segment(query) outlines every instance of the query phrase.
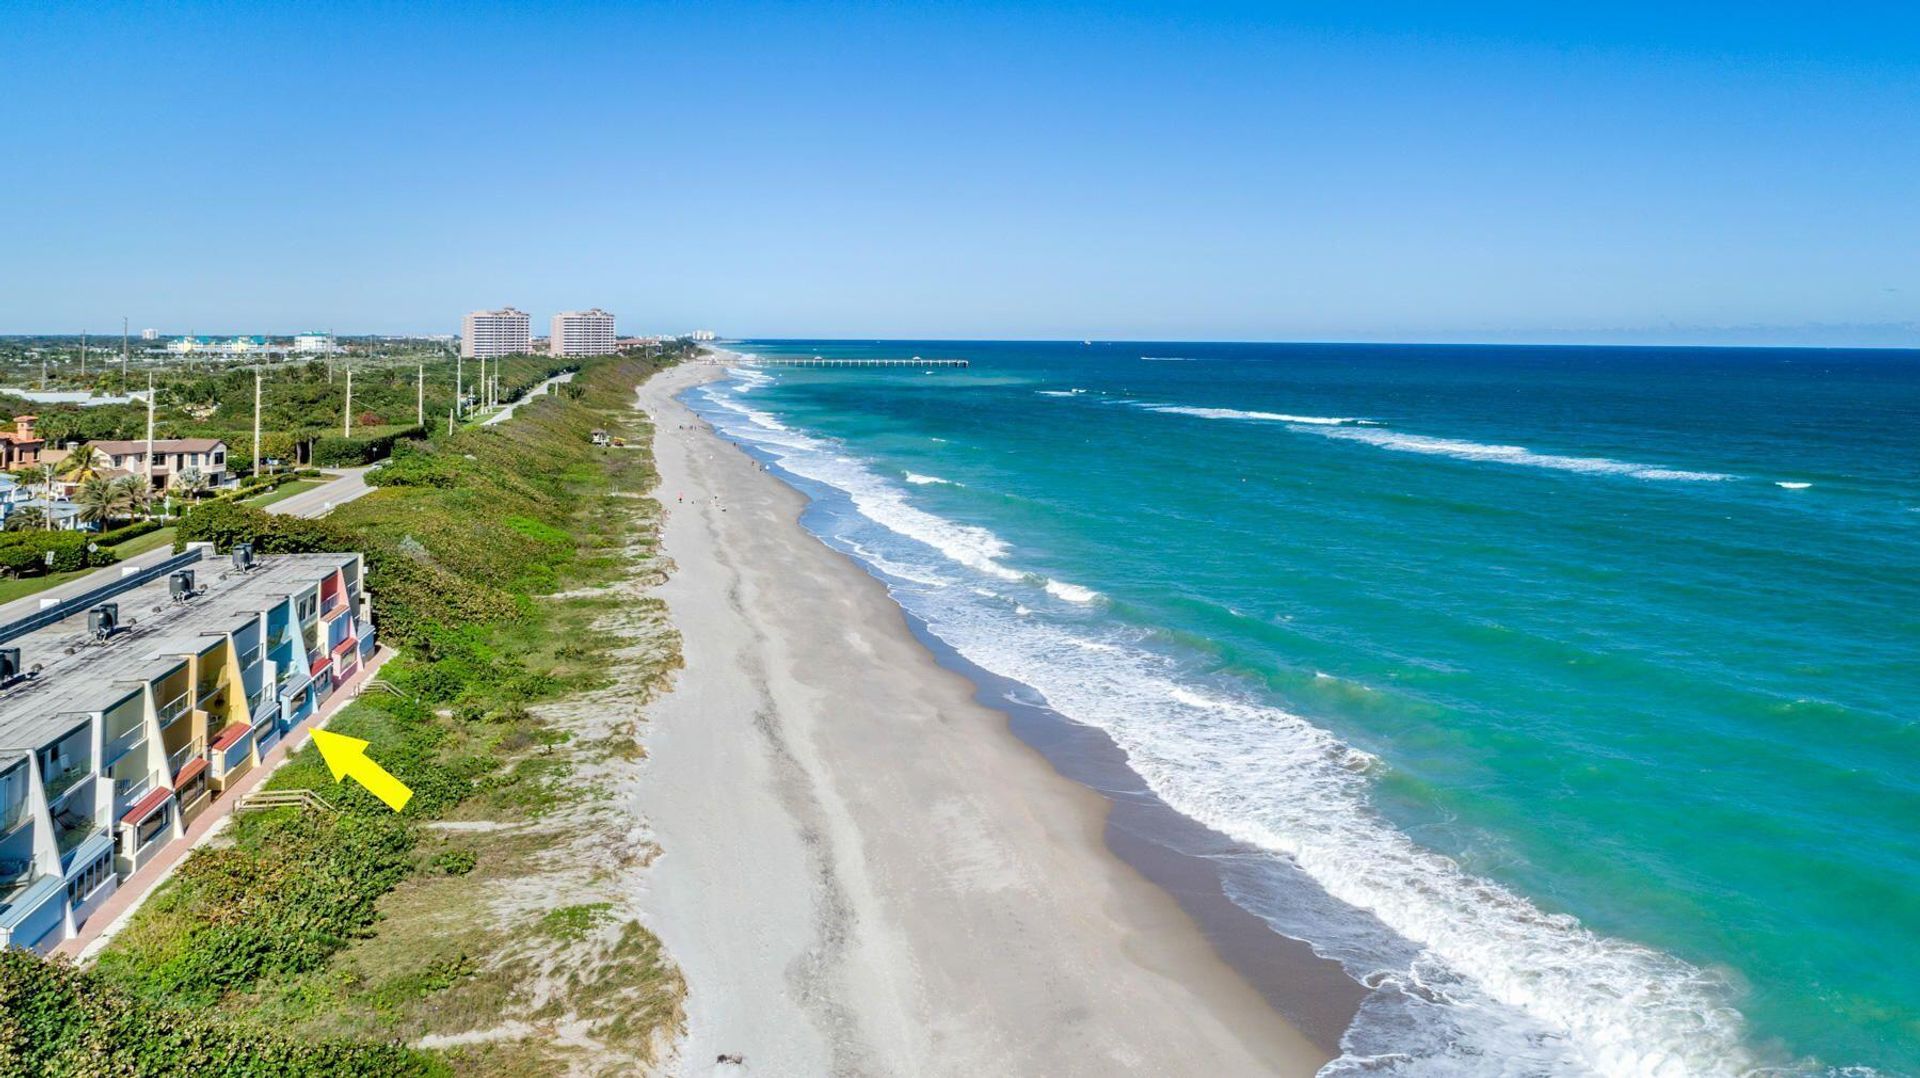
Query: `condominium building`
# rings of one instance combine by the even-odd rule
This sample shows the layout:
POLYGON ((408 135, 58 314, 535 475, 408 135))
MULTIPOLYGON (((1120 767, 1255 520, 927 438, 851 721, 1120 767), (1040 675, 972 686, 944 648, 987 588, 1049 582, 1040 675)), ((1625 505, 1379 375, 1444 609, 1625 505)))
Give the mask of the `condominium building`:
POLYGON ((468 358, 491 358, 528 352, 530 343, 530 320, 527 314, 511 307, 496 310, 472 312, 465 316, 461 341, 461 354, 468 358))
POLYGON ((550 354, 564 356, 587 356, 612 354, 615 350, 614 316, 598 307, 585 311, 569 311, 556 314, 551 319, 550 344, 550 354))
POLYGON ((299 354, 330 354, 342 351, 335 342, 331 334, 313 333, 305 333, 294 336, 290 351, 299 354))
POLYGON ((99 586, 46 608, 0 607, 0 944, 45 953, 74 935, 104 900, 246 775, 280 739, 298 728, 374 650, 374 633, 359 553, 264 556, 247 569, 207 557, 212 547, 196 543, 184 553, 126 578, 104 570, 99 586))

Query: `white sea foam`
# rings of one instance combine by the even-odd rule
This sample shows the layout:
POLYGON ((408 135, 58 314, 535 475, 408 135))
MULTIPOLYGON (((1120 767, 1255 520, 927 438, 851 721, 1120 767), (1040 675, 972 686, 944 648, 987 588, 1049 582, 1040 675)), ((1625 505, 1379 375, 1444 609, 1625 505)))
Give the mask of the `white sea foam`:
POLYGON ((1077 603, 1090 603, 1099 598, 1099 592, 1076 585, 1048 578, 1044 584, 1044 590, 1058 598, 1077 603))
POLYGON ((1341 963, 1373 989, 1328 1074, 1555 1075, 1738 1075, 1756 1066, 1742 1044, 1742 1022, 1721 980, 1668 954, 1594 933, 1569 916, 1554 914, 1414 843, 1375 812, 1368 801, 1375 760, 1296 715, 1242 696, 1222 684, 1201 689, 1180 661, 1143 646, 1136 632, 1100 619, 1093 606, 1038 613, 1004 593, 1035 580, 1005 564, 1007 545, 989 531, 931 515, 905 502, 903 492, 861 464, 839 460, 839 446, 760 421, 752 409, 729 407, 722 393, 709 394, 725 431, 778 456, 785 470, 840 490, 857 514, 846 523, 894 561, 945 558, 944 573, 979 574, 969 587, 923 587, 895 572, 894 594, 948 644, 986 670, 1031 688, 1066 718, 1106 731, 1153 791, 1177 811, 1298 866, 1333 900, 1248 907, 1341 963))
POLYGON ((1054 397, 1070 398, 1075 396, 1082 395, 1086 393, 1085 389, 1076 388, 1071 390, 1035 390, 1038 395, 1054 397))
POLYGON ((905 481, 911 484, 920 485, 938 484, 945 485, 951 485, 951 481, 943 478, 915 473, 909 471, 904 474, 905 481))
POLYGON ((1790 490, 1797 490, 1808 489, 1813 485, 1809 482, 1785 481, 1776 481, 1776 486, 1790 490))
POLYGON ((1462 440, 1410 434, 1378 429, 1364 428, 1316 431, 1330 437, 1358 441, 1390 450, 1443 456, 1466 460, 1492 462, 1592 474, 1620 475, 1649 480, 1696 481, 1723 481, 1738 478, 1724 473, 1681 470, 1599 457, 1583 457, 1538 453, 1521 446, 1485 444, 1462 440))
POLYGON ((1257 421, 1322 426, 1364 425, 1372 421, 1357 418, 1308 416, 1258 411, 1139 402, 1135 402, 1137 407, 1159 413, 1184 415, 1209 419, 1257 421))
POLYGON ((1152 362, 1197 362, 1204 361, 1204 357, 1153 356, 1140 356, 1141 360, 1152 362))

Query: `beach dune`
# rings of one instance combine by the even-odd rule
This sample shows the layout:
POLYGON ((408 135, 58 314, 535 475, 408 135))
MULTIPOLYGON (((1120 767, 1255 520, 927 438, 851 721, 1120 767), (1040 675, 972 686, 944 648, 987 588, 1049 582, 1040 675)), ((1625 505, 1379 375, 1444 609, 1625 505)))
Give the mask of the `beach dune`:
POLYGON ((642 385, 638 403, 656 422, 665 550, 676 566, 660 593, 684 636, 685 670, 651 710, 640 809, 663 852, 644 877, 646 916, 688 978, 687 1029, 672 1067, 675 1073, 940 1075, 1310 1074, 1327 1059, 1222 960, 1179 905, 1105 848, 1106 799, 1056 774, 1043 758, 1008 732, 1006 715, 976 703, 970 682, 936 664, 878 582, 806 533, 796 522, 805 502, 672 399, 716 369, 687 365, 642 385))

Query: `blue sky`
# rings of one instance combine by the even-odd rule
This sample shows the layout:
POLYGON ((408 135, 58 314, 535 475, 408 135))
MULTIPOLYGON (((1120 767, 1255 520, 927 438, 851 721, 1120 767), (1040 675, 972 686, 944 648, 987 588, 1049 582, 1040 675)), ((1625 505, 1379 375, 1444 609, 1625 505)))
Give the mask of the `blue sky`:
POLYGON ((617 312, 623 333, 710 327, 731 335, 1441 340, 1760 341, 1920 345, 1920 15, 1912 5, 948 4, 1 5, 0 332, 117 332, 121 315, 168 332, 453 331, 463 310, 512 302, 536 315, 595 303, 617 312))

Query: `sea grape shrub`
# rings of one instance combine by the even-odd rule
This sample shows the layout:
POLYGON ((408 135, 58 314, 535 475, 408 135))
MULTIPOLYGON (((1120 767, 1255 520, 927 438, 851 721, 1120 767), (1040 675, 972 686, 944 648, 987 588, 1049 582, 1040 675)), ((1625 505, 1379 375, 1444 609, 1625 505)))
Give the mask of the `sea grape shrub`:
POLYGON ((24 950, 0 950, 0 1075, 31 1075, 43 1078, 93 1078, 100 1075, 138 1075, 144 1078, 358 1078, 370 1075, 423 1078, 441 1069, 429 1055, 395 1044, 295 1038, 202 1011, 181 1010, 128 992, 110 979, 61 961, 45 961, 24 950))

